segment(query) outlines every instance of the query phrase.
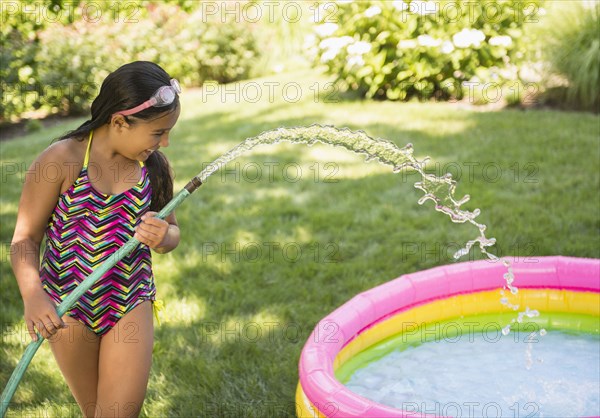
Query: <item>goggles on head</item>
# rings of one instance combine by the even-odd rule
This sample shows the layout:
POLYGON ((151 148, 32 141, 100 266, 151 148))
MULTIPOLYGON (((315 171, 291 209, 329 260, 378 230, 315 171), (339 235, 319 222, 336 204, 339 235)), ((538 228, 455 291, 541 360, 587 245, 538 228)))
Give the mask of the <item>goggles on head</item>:
POLYGON ((121 115, 126 116, 134 114, 151 107, 163 107, 172 104, 176 97, 176 95, 181 93, 180 85, 176 79, 170 79, 170 85, 161 87, 154 93, 150 99, 139 105, 131 109, 116 112, 112 115, 121 115))

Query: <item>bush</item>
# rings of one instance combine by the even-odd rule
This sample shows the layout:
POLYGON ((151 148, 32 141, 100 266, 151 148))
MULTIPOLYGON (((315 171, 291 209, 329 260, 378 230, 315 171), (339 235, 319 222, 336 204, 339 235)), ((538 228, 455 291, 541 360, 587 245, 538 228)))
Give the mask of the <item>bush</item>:
POLYGON ((326 64, 330 73, 335 74, 342 90, 354 90, 368 98, 395 100, 404 100, 414 97, 421 99, 462 99, 464 92, 464 82, 483 83, 493 82, 500 84, 518 78, 518 63, 524 55, 523 28, 528 21, 535 21, 538 1, 523 2, 519 1, 468 2, 462 1, 439 1, 433 2, 396 0, 392 1, 368 1, 337 4, 336 13, 323 13, 320 23, 316 28, 318 45, 317 54, 320 63, 326 64))
POLYGON ((546 100, 563 102, 557 104, 576 109, 590 110, 598 112, 600 107, 600 41, 598 29, 600 25, 600 3, 590 1, 587 6, 582 2, 557 3, 549 6, 548 15, 540 34, 541 42, 542 59, 547 63, 546 72, 546 100), (553 76, 565 77, 567 86, 561 87, 553 84, 551 80, 553 76))
POLYGON ((35 60, 38 42, 37 32, 45 26, 45 19, 26 19, 23 15, 22 11, 24 7, 34 7, 31 0, 25 0, 20 3, 12 2, 1 5, 0 46, 0 93, 2 97, 0 104, 0 122, 12 115, 19 115, 27 110, 32 110, 40 107, 40 103, 35 92, 35 82, 37 78, 37 66, 35 60))
POLYGON ((26 34, 18 31, 8 32, 2 29, 0 35, 0 92, 2 99, 0 102, 0 122, 12 115, 19 115, 27 110, 39 108, 40 104, 34 95, 28 93, 33 92, 33 88, 36 78, 35 69, 37 68, 34 61, 35 47, 26 39, 26 34))
POLYGON ((2 90, 3 98, 1 121, 18 118, 25 111, 40 108, 50 113, 76 114, 86 112, 106 75, 125 63, 136 60, 146 60, 156 62, 185 86, 198 86, 209 80, 225 83, 240 80, 248 76, 259 55, 252 24, 220 20, 219 16, 203 16, 200 8, 193 10, 192 6, 197 3, 180 0, 176 2, 127 2, 128 8, 136 4, 139 12, 130 16, 121 15, 119 19, 111 19, 115 2, 100 3, 107 9, 101 12, 104 19, 97 21, 81 14, 56 23, 37 26, 18 24, 29 20, 27 16, 13 16, 15 23, 10 29, 2 30, 2 90))
POLYGON ((96 95, 103 77, 120 62, 122 49, 114 43, 115 34, 111 27, 103 26, 91 32, 88 23, 81 21, 67 26, 55 25, 48 28, 40 34, 40 43, 36 60, 38 67, 40 100, 50 113, 78 114, 86 111, 88 106, 96 95))
POLYGON ((43 129, 43 124, 37 119, 31 119, 30 121, 29 119, 25 125, 25 131, 28 133, 36 132, 39 131, 43 129))
POLYGON ((227 83, 246 79, 259 55, 254 37, 250 34, 248 26, 240 23, 236 24, 217 22, 207 27, 202 37, 201 47, 196 55, 200 80, 212 80, 222 83, 227 83))

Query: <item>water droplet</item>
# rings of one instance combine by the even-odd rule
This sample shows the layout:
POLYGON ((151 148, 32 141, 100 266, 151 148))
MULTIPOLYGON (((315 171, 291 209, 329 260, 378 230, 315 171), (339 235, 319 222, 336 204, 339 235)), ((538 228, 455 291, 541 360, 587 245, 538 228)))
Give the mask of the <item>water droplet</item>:
POLYGON ((469 250, 465 248, 463 248, 454 253, 453 257, 456 259, 457 259, 467 254, 468 254, 469 250))
POLYGON ((510 332, 511 327, 510 325, 506 325, 503 329, 502 327, 502 334, 505 336, 509 334, 510 332))
POLYGON ((488 258, 492 261, 497 261, 498 259, 498 257, 493 254, 490 253, 486 251, 481 250, 488 256, 488 258))
POLYGON ((540 336, 545 336, 547 333, 547 331, 543 328, 541 329, 540 330, 540 336))

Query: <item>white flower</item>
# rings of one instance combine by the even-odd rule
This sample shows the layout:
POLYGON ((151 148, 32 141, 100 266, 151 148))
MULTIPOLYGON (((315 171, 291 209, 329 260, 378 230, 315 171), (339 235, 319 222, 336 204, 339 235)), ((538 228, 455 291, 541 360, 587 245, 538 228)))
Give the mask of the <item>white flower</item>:
POLYGON ((326 23, 319 25, 315 26, 314 31, 320 36, 318 37, 324 38, 330 36, 338 29, 338 25, 334 23, 326 23))
POLYGON ((346 47, 348 54, 347 58, 346 58, 348 65, 353 66, 355 65, 362 66, 365 64, 364 60, 362 56, 363 54, 368 53, 371 49, 371 44, 367 42, 362 41, 358 41, 350 44, 346 47))
POLYGON ((316 44, 317 38, 314 34, 310 34, 310 33, 306 35, 305 36, 303 40, 303 49, 308 49, 315 46, 316 44))
POLYGON ((441 52, 445 54, 449 54, 455 50, 453 43, 449 41, 444 41, 441 48, 441 52))
POLYGON ((361 41, 353 43, 347 46, 347 50, 349 54, 354 55, 362 55, 370 51, 371 49, 371 44, 367 42, 361 41))
POLYGON ((321 62, 326 62, 335 58, 341 49, 345 47, 349 44, 353 42, 353 38, 349 36, 342 37, 338 37, 328 38, 320 42, 319 47, 324 50, 321 56, 321 62))
POLYGON ((353 42, 353 38, 349 36, 345 36, 341 37, 334 37, 325 39, 320 42, 319 47, 322 49, 335 49, 339 50, 344 47, 353 42))
POLYGON ((485 38, 485 35, 481 31, 474 29, 463 29, 458 33, 454 34, 452 39, 455 46, 461 48, 467 48, 471 46, 478 47, 485 38))
POLYGON ((441 45, 442 41, 434 38, 429 35, 419 35, 417 39, 418 44, 422 46, 431 47, 436 47, 440 45, 441 45))
POLYGON ((512 42, 512 38, 509 36, 494 36, 496 37, 491 37, 489 40, 489 44, 493 46, 500 46, 507 47, 511 46, 512 42))
POLYGON ((409 5, 409 11, 417 14, 422 15, 437 14, 438 10, 438 6, 437 2, 431 1, 426 1, 412 0, 409 5))
MULTIPOLYGON (((79 55, 75 55, 72 60, 72 68, 79 68, 81 64, 81 58, 79 55)), ((28 69, 30 70, 27 75, 29 75, 33 72, 30 67, 25 67, 21 69, 28 69)), ((19 70, 19 75, 21 75, 21 70, 19 70)))
POLYGON ((408 7, 408 6, 404 0, 394 0, 393 3, 392 2, 394 8, 399 11, 403 11, 407 9, 408 7))
POLYGON ((380 7, 376 5, 369 7, 364 13, 365 16, 369 18, 370 18, 377 15, 381 13, 381 11, 382 11, 380 7))
POLYGON ((409 40, 400 40, 397 46, 398 48, 403 49, 409 49, 414 48, 417 46, 417 42, 413 39, 409 40))
POLYGON ((357 65, 359 66, 363 66, 365 63, 362 57, 363 56, 354 55, 352 55, 347 57, 347 63, 351 66, 357 65))
POLYGON ((330 49, 326 51, 321 55, 320 61, 323 63, 327 62, 335 58, 337 55, 339 51, 339 50, 330 49))

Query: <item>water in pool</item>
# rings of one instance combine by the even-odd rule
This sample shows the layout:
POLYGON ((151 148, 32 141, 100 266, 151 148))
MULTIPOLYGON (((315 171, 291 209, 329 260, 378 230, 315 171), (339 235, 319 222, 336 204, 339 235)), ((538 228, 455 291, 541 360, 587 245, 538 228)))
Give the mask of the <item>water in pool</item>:
POLYGON ((431 342, 401 351, 395 351, 355 372, 345 385, 353 392, 382 404, 410 411, 449 416, 480 417, 564 417, 600 415, 600 341, 598 336, 568 334, 551 330, 543 338, 535 337, 530 340, 530 334, 514 332, 507 336, 477 333, 450 341, 431 342), (533 352, 527 348, 531 345, 535 346, 533 352))

